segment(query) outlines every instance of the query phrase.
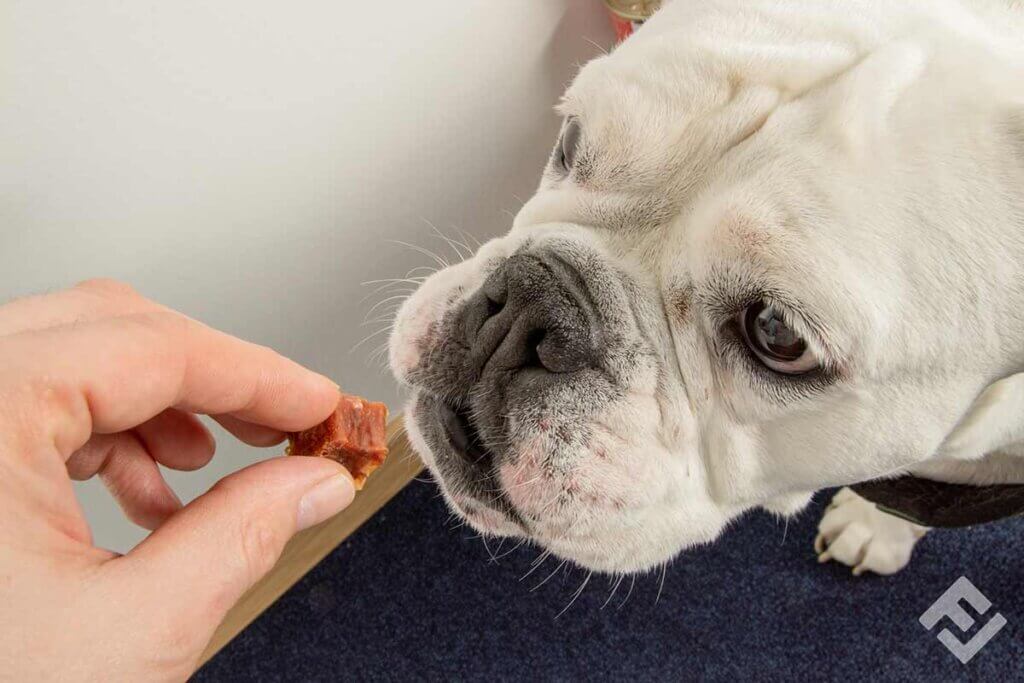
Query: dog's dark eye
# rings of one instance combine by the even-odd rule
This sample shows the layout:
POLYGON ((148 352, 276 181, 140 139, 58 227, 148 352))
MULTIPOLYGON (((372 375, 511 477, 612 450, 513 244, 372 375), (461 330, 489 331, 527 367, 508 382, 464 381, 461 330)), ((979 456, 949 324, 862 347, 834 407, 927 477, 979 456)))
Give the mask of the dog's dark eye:
POLYGON ((772 307, 759 302, 747 307, 741 315, 740 325, 745 343, 757 358, 768 368, 779 373, 795 375, 802 374, 818 368, 818 362, 802 337, 788 325, 779 313, 772 307))
POLYGON ((574 117, 569 117, 565 123, 556 156, 556 161, 561 171, 566 172, 570 171, 575 163, 576 155, 576 149, 578 145, 580 137, 580 126, 578 120, 574 117))

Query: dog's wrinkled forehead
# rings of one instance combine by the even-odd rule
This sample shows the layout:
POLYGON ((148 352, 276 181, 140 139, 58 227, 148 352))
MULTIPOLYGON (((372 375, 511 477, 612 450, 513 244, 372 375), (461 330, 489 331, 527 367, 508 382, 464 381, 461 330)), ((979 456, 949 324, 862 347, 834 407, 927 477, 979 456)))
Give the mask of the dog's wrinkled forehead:
POLYGON ((915 25, 911 39, 898 33, 887 35, 883 29, 896 30, 884 3, 847 13, 815 7, 815 3, 725 2, 710 3, 673 2, 658 13, 633 36, 609 54, 585 64, 565 94, 558 111, 580 123, 580 138, 569 184, 554 163, 546 171, 538 192, 516 224, 536 224, 551 220, 573 221, 620 231, 662 224, 690 205, 697 194, 723 172, 744 176, 750 167, 770 164, 773 157, 813 153, 808 140, 826 140, 853 156, 873 153, 877 141, 871 139, 904 91, 933 56, 920 46, 952 41, 943 31, 956 32, 965 22, 950 16, 925 28, 915 25), (813 19, 818 10, 829 19, 824 26, 813 19), (771 136, 758 135, 764 126, 777 129, 771 136), (925 30, 942 34, 918 40, 925 30))
MULTIPOLYGON (((586 64, 565 94, 558 111, 581 122, 582 133, 572 179, 584 191, 635 199, 643 198, 649 210, 668 212, 657 200, 679 204, 691 197, 724 154, 755 134, 779 105, 802 97, 855 65, 862 56, 863 46, 830 42, 809 50, 798 34, 792 36, 794 47, 790 54, 779 50, 777 36, 757 35, 764 30, 764 24, 730 26, 727 31, 715 30, 715 45, 705 43, 704 30, 717 19, 714 15, 697 17, 692 25, 673 23, 670 30, 659 33, 658 17, 613 53, 586 64), (722 46, 732 36, 736 47, 722 46)), ((556 184, 559 176, 549 170, 542 188, 556 184)))

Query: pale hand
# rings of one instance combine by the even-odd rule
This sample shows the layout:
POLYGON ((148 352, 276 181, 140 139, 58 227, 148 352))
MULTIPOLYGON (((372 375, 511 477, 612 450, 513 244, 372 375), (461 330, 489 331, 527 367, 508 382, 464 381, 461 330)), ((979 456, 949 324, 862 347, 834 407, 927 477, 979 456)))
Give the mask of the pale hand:
POLYGON ((184 507, 164 481, 156 464, 183 471, 201 468, 213 457, 214 440, 195 415, 208 414, 242 441, 262 447, 280 443, 285 432, 309 428, 329 416, 339 398, 337 385, 271 351, 216 331, 141 297, 124 284, 93 280, 65 292, 18 300, 0 308, 0 626, 0 680, 183 680, 190 675, 215 628, 240 595, 273 566, 285 543, 296 531, 322 521, 348 505, 354 494, 350 476, 337 463, 321 458, 277 457, 251 466, 218 482, 210 491, 184 507), (95 546, 70 482, 99 474, 130 519, 155 532, 123 557, 95 546))

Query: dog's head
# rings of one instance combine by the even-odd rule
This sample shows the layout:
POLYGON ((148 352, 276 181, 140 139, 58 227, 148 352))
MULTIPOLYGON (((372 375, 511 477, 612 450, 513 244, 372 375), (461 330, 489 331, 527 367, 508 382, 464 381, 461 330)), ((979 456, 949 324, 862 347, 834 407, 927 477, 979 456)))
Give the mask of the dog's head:
POLYGON ((436 476, 451 507, 483 533, 530 537, 561 556, 598 570, 637 571, 662 563, 684 548, 713 539, 730 519, 753 506, 791 513, 815 490, 903 470, 932 458, 980 388, 1021 363, 1021 274, 1021 129, 1006 94, 1020 79, 1008 70, 981 25, 884 9, 858 16, 818 1, 783 12, 777 3, 672 3, 619 49, 584 66, 562 101, 563 129, 536 194, 521 208, 508 235, 485 244, 472 258, 434 274, 401 307, 389 346, 392 372, 412 390, 405 421, 413 444, 436 476))

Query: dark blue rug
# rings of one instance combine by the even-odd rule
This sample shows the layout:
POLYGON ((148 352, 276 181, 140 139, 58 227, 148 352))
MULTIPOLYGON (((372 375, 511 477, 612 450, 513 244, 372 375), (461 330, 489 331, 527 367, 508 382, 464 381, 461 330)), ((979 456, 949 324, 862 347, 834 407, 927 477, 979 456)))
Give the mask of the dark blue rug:
MULTIPOLYGON (((570 608, 560 615, 588 574, 568 567, 552 575, 559 562, 550 559, 524 579, 539 551, 523 547, 493 562, 481 541, 465 528, 455 529, 433 485, 414 482, 350 539, 346 541, 196 675, 198 681, 470 680, 653 680, 947 680, 965 678, 1005 681, 1024 677, 1024 569, 1021 565, 1024 519, 965 530, 933 532, 919 544, 910 566, 896 577, 853 577, 848 568, 833 564, 818 566, 811 544, 825 494, 818 495, 815 505, 787 525, 762 512, 747 516, 713 546, 683 554, 664 573, 638 577, 631 591, 628 577, 612 597, 608 577, 593 576, 570 608), (976 625, 965 634, 946 617, 929 633, 917 619, 960 575, 972 581, 994 604, 983 617, 968 607, 976 625), (998 612, 1008 623, 967 665, 961 664, 935 637, 945 627, 965 641, 998 612)), ((501 556, 509 547, 490 541, 490 551, 501 556)))

